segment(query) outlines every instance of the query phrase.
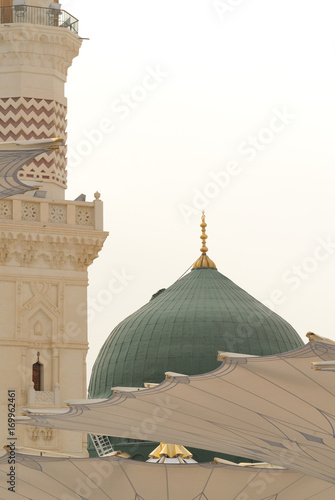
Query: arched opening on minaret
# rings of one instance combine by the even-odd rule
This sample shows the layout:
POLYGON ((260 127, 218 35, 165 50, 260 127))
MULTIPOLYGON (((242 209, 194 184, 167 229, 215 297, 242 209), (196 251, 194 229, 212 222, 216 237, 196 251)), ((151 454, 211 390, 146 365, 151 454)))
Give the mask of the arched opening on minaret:
POLYGON ((37 391, 43 391, 43 381, 44 383, 43 376, 43 369, 44 369, 43 365, 39 360, 40 354, 38 351, 37 356, 37 362, 33 364, 32 369, 32 379, 34 386, 34 390, 37 391))

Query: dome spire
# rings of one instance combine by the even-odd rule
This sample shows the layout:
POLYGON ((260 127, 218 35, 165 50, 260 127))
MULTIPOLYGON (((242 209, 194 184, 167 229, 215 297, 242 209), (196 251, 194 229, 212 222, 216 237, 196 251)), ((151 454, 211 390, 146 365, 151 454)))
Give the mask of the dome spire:
POLYGON ((197 261, 193 264, 193 269, 204 268, 211 268, 216 269, 216 265, 215 264, 207 255, 208 249, 206 245, 206 241, 208 237, 206 233, 206 230, 207 224, 205 221, 205 213, 203 210, 201 219, 202 221, 200 225, 202 232, 201 236, 200 237, 202 241, 202 246, 200 250, 202 254, 197 261))
POLYGON ((202 246, 200 250, 202 253, 202 255, 206 255, 206 253, 208 250, 208 249, 206 245, 206 240, 208 237, 206 234, 206 229, 207 225, 205 221, 205 211, 202 211, 202 218, 201 216, 202 221, 200 225, 200 226, 202 229, 202 234, 200 237, 202 241, 202 246))

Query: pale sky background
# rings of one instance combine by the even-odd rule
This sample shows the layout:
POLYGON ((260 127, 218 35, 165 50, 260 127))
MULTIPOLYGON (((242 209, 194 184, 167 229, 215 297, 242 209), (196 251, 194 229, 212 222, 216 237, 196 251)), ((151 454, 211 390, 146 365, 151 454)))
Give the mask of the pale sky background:
POLYGON ((258 299, 269 305, 293 326, 303 338, 308 330, 335 339, 333 323, 335 276, 334 118, 335 114, 334 27, 335 5, 333 0, 318 2, 310 0, 218 0, 216 9, 214 0, 133 0, 92 2, 69 0, 62 7, 80 19, 80 36, 88 38, 69 72, 67 88, 68 105, 69 187, 66 197, 72 199, 84 192, 90 202, 98 189, 104 202, 105 230, 111 232, 99 258, 90 268, 89 372, 102 344, 117 324, 148 301, 152 294, 176 281, 200 255, 200 207, 206 210, 209 254, 221 272, 258 299), (148 74, 158 69, 165 74, 157 84, 148 74), (120 101, 130 95, 132 109, 120 108, 120 101), (219 172, 227 179, 218 186, 211 177, 219 172), (113 285, 112 279, 120 273, 132 277, 113 285), (96 133, 103 123, 115 131, 96 133), (247 151, 246 143, 258 137, 256 145, 247 151), (143 89, 143 79, 156 89, 143 89), (288 116, 280 121, 280 113, 288 116), (114 285, 119 293, 110 290, 114 285))

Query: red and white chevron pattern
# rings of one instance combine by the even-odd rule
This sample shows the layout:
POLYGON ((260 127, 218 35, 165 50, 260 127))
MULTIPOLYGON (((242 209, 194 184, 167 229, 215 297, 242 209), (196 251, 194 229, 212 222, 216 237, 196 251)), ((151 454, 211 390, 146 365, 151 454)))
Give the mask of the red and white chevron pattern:
MULTIPOLYGON (((40 139, 45 139, 55 137, 62 137, 66 140, 66 135, 67 119, 66 121, 67 108, 59 103, 51 100, 19 97, 17 98, 4 98, 0 99, 0 141, 4 142, 9 141, 40 139)), ((19 175, 20 180, 30 180, 35 179, 41 181, 52 182, 64 187, 66 187, 66 148, 63 147, 58 150, 42 155, 31 161, 23 167, 19 175)))

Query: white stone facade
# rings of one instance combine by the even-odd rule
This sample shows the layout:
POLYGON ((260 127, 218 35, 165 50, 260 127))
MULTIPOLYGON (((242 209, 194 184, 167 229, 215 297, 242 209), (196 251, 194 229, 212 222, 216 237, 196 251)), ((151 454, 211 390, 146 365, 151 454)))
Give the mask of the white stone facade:
MULTIPOLYGON (((87 268, 97 256, 108 233, 102 232, 102 202, 98 199, 91 203, 83 202, 48 201, 21 196, 0 201, 0 344, 1 354, 0 377, 2 388, 0 392, 0 443, 6 444, 7 434, 7 390, 16 389, 17 416, 21 407, 42 408, 64 408, 63 400, 86 397, 87 312, 87 287, 88 281, 87 268), (32 381, 32 366, 37 360, 37 352, 40 352, 40 361, 43 366, 43 385, 40 391, 34 391, 32 381)), ((79 434, 28 428, 18 426, 19 444, 27 448, 38 448, 78 455, 86 454, 86 436, 79 434)))
MULTIPOLYGON (((66 175, 66 147, 31 160, 19 173, 19 180, 34 180, 42 182, 43 197, 33 197, 34 191, 24 195, 0 200, 0 381, 0 447, 8 443, 8 390, 15 390, 16 404, 15 412, 18 417, 22 408, 64 408, 64 400, 86 398, 86 357, 88 348, 87 327, 87 302, 88 268, 100 252, 107 234, 103 230, 103 208, 98 194, 94 202, 65 201, 66 175), (39 390, 33 384, 33 366, 38 360, 42 366, 39 390)), ((68 69, 79 52, 81 41, 78 35, 65 24, 47 25, 43 17, 36 17, 36 24, 19 22, 9 0, 5 0, 6 12, 2 11, 0 30, 0 138, 1 142, 59 137, 66 139, 66 125, 67 101, 63 92, 68 69)), ((35 428, 16 426, 17 446, 81 456, 86 454, 86 435, 35 428)), ((26 1, 26 5, 34 11, 41 7, 46 16, 50 15, 50 0, 26 1)))

